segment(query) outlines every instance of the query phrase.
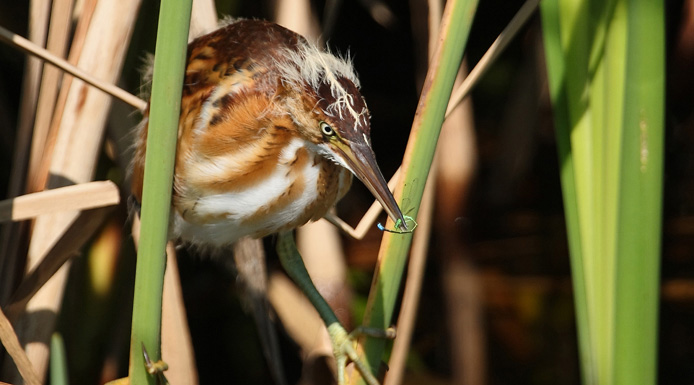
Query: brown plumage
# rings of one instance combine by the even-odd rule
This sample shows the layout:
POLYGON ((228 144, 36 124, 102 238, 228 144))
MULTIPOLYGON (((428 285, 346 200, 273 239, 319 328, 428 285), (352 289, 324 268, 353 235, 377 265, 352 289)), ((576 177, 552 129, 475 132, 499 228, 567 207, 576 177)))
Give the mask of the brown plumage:
MULTIPOLYGON (((355 353, 354 343, 313 285, 293 244, 289 230, 322 217, 348 191, 354 173, 371 191, 394 221, 406 230, 404 219, 377 165, 370 144, 370 118, 366 104, 359 91, 359 81, 350 62, 320 50, 295 33, 270 22, 247 20, 232 23, 189 43, 179 123, 169 235, 186 243, 212 248, 228 246, 244 237, 258 238, 278 232, 278 254, 285 269, 306 294, 325 322, 331 338, 338 368, 338 383, 345 384, 344 367, 349 356, 369 384, 378 384, 355 353)), ((139 127, 133 166, 132 191, 137 201, 141 199, 148 119, 147 113, 139 127)), ((255 293, 261 305, 256 312, 264 313, 262 293, 255 293)), ((243 255, 235 255, 237 262, 243 263, 243 255)), ((275 369, 275 377, 281 379, 280 369, 275 369)))
MULTIPOLYGON (((297 34, 275 24, 263 21, 244 20, 232 23, 190 43, 182 95, 171 220, 171 235, 188 243, 217 247, 227 245, 244 236, 261 237, 280 231, 289 230, 322 217, 349 189, 352 171, 373 191, 394 219, 403 219, 377 167, 369 141, 370 128, 368 108, 358 90, 359 84, 350 62, 319 50, 297 34)), ((147 115, 141 123, 133 166, 132 192, 139 201, 141 195, 147 125, 147 115)))

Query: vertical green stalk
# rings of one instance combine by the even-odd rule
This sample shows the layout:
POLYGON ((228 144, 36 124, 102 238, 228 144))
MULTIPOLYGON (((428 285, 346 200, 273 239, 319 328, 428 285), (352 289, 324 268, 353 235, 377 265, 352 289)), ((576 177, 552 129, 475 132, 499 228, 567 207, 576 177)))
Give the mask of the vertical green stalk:
MULTIPOLYGON (((395 195, 404 214, 411 217, 417 216, 427 177, 430 169, 445 113, 478 3, 478 0, 452 0, 447 3, 443 18, 441 34, 441 43, 432 61, 425 82, 402 166, 403 173, 395 195)), ((403 273, 412 239, 412 233, 391 233, 385 232, 379 254, 380 264, 373 281, 366 309, 365 324, 370 327, 385 329, 391 325, 393 313, 403 273)), ((367 363, 370 368, 378 368, 385 348, 384 339, 367 338, 364 345, 367 363)), ((393 227, 391 220, 388 226, 393 227)))
POLYGON ((578 204, 574 160, 571 150, 571 143, 568 129, 559 129, 565 127, 571 127, 568 111, 568 99, 566 93, 564 79, 566 71, 561 39, 558 1, 545 1, 541 3, 542 10, 541 14, 544 33, 545 57, 548 70, 548 84, 554 110, 554 118, 557 129, 557 145, 560 158, 560 175, 567 227, 567 235, 571 260, 571 266, 577 327, 579 331, 578 336, 579 355, 584 379, 595 377, 593 371, 595 365, 591 363, 592 341, 588 324, 587 309, 587 292, 584 268, 581 235, 578 219, 578 204))
POLYGON ((150 109, 141 216, 141 231, 136 270, 130 357, 130 379, 132 385, 154 384, 156 379, 146 373, 141 345, 145 346, 150 357, 155 361, 161 358, 161 310, 164 272, 166 265, 165 249, 167 238, 174 163, 183 77, 185 65, 186 47, 192 4, 192 0, 163 0, 161 4, 157 34, 150 109))
POLYGON ((665 49, 664 5, 662 1, 644 0, 628 0, 628 25, 627 62, 625 87, 628 98, 624 111, 624 138, 621 152, 623 168, 620 181, 624 188, 620 193, 620 204, 617 255, 616 317, 615 356, 619 358, 616 363, 614 384, 656 384, 657 370, 657 329, 659 290, 662 209, 664 129, 665 49))
POLYGON ((54 385, 68 385, 69 383, 67 358, 64 341, 62 337, 59 333, 55 333, 51 336, 50 355, 50 382, 54 385))
POLYGON ((663 108, 664 34, 662 2, 631 0, 544 0, 541 7, 550 92, 553 102, 560 160, 562 185, 571 256, 583 381, 587 384, 652 384, 655 380, 655 350, 661 219, 663 108))

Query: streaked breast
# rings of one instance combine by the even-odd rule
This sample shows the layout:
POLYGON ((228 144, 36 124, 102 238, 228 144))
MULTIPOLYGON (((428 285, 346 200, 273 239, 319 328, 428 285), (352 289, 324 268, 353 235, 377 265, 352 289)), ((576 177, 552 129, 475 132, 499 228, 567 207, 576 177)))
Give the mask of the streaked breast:
POLYGON ((227 153, 211 157, 192 155, 184 169, 176 172, 176 190, 172 215, 172 235, 188 243, 221 246, 231 243, 243 236, 261 237, 278 231, 291 229, 320 218, 346 193, 351 182, 351 173, 316 154, 312 144, 298 137, 294 137, 283 128, 274 127, 263 131, 256 140, 227 153))

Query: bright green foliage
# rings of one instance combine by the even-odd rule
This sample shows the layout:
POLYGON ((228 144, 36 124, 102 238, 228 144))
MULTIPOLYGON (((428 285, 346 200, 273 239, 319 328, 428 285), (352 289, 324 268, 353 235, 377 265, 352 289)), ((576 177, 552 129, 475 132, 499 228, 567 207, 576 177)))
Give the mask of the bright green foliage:
POLYGON ((548 75, 557 131, 562 184, 571 256, 583 381, 587 384, 653 384, 656 380, 656 356, 662 189, 664 111, 664 19, 662 2, 645 0, 544 0, 541 6, 548 75))

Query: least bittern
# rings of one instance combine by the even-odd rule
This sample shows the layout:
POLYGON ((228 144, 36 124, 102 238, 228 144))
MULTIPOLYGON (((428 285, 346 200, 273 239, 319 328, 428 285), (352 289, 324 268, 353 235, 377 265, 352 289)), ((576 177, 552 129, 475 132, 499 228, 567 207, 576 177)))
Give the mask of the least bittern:
MULTIPOLYGON (((190 43, 183 89, 175 166, 170 228, 171 237, 192 245, 216 248, 228 246, 243 236, 260 237, 278 233, 278 251, 283 267, 308 297, 328 327, 337 361, 339 384, 344 383, 344 368, 349 357, 369 383, 377 383, 372 374, 365 370, 353 347, 354 341, 340 324, 333 312, 315 288, 294 245, 291 230, 309 221, 321 218, 348 191, 353 173, 366 185, 400 227, 406 229, 405 220, 378 167, 370 143, 370 115, 359 89, 359 81, 350 61, 322 51, 294 32, 266 21, 245 20, 234 22, 190 43)), ((142 188, 148 118, 145 114, 138 137, 134 161, 132 191, 139 201, 142 188)))

